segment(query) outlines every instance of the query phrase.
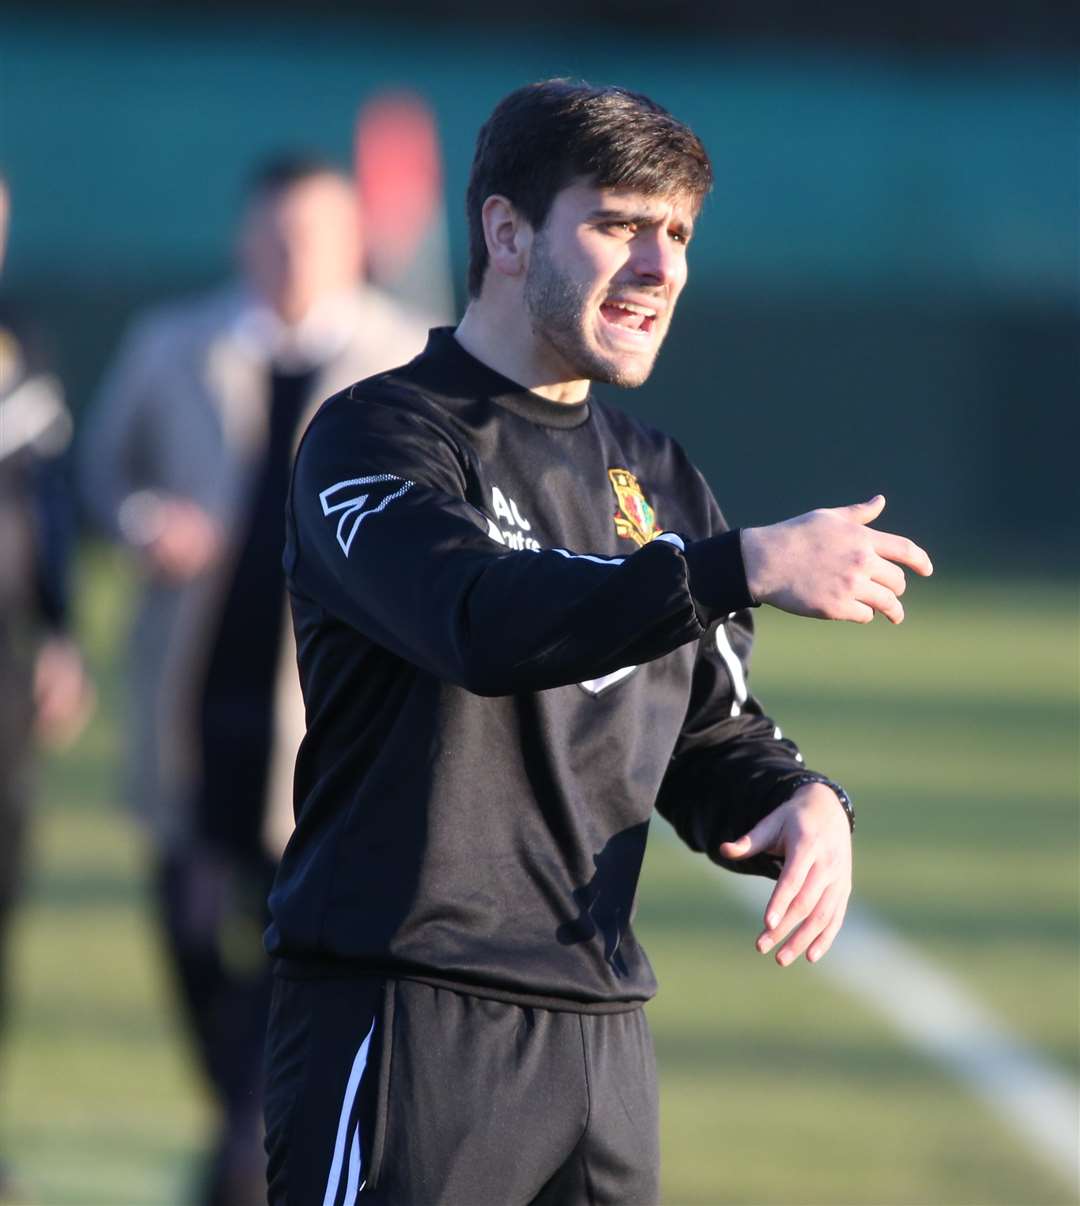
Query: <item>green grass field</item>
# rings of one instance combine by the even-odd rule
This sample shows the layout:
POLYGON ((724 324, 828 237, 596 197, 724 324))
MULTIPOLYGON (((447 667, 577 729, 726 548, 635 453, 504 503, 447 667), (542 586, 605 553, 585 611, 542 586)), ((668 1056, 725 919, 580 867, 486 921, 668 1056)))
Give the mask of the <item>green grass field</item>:
MULTIPOLYGON (((753 686, 814 765, 845 781, 860 805, 856 869, 859 900, 947 968, 1030 1044, 1076 1079, 1079 1074, 1077 613, 1076 590, 1024 582, 995 586, 958 585, 939 578, 912 589, 904 628, 814 625, 764 613, 753 686)), ((679 847, 658 821, 641 890, 638 927, 656 966, 662 991, 650 1010, 661 1068, 666 1203, 900 1206, 1031 1206, 1076 1199, 983 1105, 897 1038, 885 1023, 832 984, 824 967, 781 970, 753 950, 754 921, 725 889, 723 874, 679 847)), ((173 1014, 144 891, 140 840, 116 800, 119 701, 115 661, 129 593, 114 561, 89 561, 81 622, 103 695, 97 719, 74 751, 45 765, 35 836, 34 867, 14 951, 16 987, 2 1067, 0 1141, 32 1203, 125 1206, 189 1203, 194 1163, 210 1117, 173 1014)))

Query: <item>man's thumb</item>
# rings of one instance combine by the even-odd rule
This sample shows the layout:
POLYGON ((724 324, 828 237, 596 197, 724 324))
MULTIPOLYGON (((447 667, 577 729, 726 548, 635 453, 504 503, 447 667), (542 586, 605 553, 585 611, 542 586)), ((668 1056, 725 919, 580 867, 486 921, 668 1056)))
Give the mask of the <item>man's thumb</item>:
POLYGON ((873 522, 884 510, 886 503, 885 496, 878 494, 867 501, 851 505, 846 508, 847 512, 854 521, 864 525, 873 522))
POLYGON ((722 843, 718 849, 722 857, 733 860, 744 859, 770 848, 776 837, 775 829, 774 812, 764 818, 746 834, 735 840, 722 843))
POLYGON ((749 833, 735 840, 721 843, 719 851, 722 857, 735 860, 748 857, 752 852, 752 840, 749 833))

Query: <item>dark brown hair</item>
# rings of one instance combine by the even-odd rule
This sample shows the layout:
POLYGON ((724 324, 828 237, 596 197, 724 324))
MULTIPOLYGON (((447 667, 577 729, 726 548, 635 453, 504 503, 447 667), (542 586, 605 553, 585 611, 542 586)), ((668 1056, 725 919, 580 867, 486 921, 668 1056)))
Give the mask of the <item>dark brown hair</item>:
POLYGON ((468 280, 469 296, 478 297, 489 261, 480 212, 486 199, 495 194, 505 196, 537 231, 544 225, 556 194, 576 179, 585 179, 599 187, 624 187, 652 195, 686 195, 693 199, 696 212, 712 185, 712 169, 706 150, 692 130, 646 96, 617 87, 598 87, 563 79, 551 79, 519 88, 501 100, 479 133, 466 198, 470 248, 468 280))

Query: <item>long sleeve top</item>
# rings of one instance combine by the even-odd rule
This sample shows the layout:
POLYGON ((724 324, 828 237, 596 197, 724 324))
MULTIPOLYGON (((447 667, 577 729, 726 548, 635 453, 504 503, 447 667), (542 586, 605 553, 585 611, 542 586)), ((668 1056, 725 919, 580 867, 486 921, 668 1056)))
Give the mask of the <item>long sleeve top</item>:
MULTIPOLYGON (((286 516, 285 562, 308 722, 294 780, 297 823, 272 894, 268 947, 283 974, 390 974, 456 985, 480 995, 589 1011, 632 1009, 655 993, 655 979, 630 924, 653 809, 668 817, 686 843, 711 855, 775 807, 805 766, 747 690, 752 623, 738 534, 729 530, 706 483, 673 440, 592 399, 570 405, 550 402, 501 376, 466 353, 449 330, 437 330, 417 360, 331 397, 309 426, 297 455, 286 516)), ((750 869, 775 875, 775 864, 760 857, 750 869)))

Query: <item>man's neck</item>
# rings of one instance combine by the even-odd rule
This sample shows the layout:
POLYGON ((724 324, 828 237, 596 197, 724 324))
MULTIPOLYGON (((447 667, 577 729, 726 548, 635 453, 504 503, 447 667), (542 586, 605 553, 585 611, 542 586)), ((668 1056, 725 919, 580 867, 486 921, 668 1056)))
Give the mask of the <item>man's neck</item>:
POLYGON ((561 403, 580 403, 587 396, 589 384, 588 380, 564 379, 551 362, 551 357, 543 355, 531 326, 522 322, 520 312, 499 313, 498 307, 481 299, 475 299, 470 302, 462 319, 455 332, 456 339, 469 354, 493 370, 551 401, 561 403))

